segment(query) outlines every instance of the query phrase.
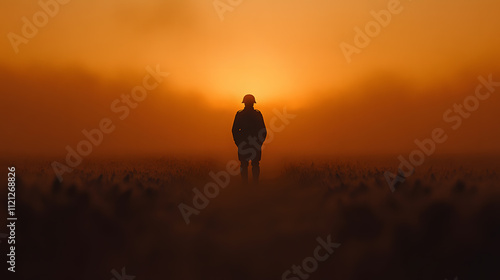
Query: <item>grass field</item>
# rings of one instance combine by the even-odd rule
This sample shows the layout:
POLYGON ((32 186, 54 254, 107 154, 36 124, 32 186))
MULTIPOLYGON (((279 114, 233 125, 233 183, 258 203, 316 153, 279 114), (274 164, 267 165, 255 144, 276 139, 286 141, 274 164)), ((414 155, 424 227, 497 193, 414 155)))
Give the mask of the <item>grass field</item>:
MULTIPOLYGON (((190 217, 191 223, 187 226, 178 208, 180 203, 193 206, 193 188, 201 189, 212 180, 208 172, 224 170, 225 163, 221 161, 163 158, 153 158, 88 161, 64 178, 62 184, 56 179, 48 161, 16 162, 18 227, 17 232, 17 266, 19 279, 118 279, 111 271, 123 271, 137 280, 171 279, 420 279, 500 279, 500 187, 500 166, 497 158, 440 158, 428 161, 392 193, 384 177, 384 172, 398 167, 389 160, 356 158, 289 161, 273 167, 278 173, 265 176, 259 185, 242 186, 237 176, 231 176, 229 184, 197 214, 190 217), (282 275, 294 265, 303 265, 303 260, 313 256, 319 238, 326 240, 329 235, 333 242, 341 244, 327 259, 300 275, 294 274, 282 275)), ((271 167, 262 161, 263 174, 271 167)), ((6 197, 6 189, 0 193, 6 197)))

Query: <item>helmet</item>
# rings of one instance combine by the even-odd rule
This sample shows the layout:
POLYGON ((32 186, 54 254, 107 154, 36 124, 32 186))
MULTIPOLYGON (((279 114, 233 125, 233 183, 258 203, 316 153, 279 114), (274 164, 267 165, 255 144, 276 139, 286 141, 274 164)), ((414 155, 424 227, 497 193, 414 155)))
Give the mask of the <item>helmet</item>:
POLYGON ((242 103, 248 104, 249 103, 256 103, 255 98, 252 94, 248 94, 244 96, 242 103))

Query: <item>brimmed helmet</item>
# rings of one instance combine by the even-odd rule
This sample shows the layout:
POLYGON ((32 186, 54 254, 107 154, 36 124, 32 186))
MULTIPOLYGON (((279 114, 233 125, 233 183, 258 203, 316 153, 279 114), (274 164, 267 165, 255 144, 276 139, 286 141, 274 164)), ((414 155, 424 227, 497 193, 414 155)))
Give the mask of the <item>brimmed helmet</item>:
POLYGON ((252 94, 248 94, 244 96, 242 103, 248 104, 249 103, 254 104, 252 103, 256 103, 255 98, 252 94))

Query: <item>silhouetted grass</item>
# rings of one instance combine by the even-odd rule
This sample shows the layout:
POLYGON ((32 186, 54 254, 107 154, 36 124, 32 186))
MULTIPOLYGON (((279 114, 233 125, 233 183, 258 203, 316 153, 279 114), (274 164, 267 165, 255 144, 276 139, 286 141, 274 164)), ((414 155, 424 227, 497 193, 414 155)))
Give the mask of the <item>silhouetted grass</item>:
POLYGON ((24 279, 112 279, 111 269, 127 268, 127 273, 139 279, 280 279, 283 272, 312 254, 318 236, 332 235, 334 241, 342 244, 328 260, 322 263, 310 279, 454 279, 498 279, 499 271, 496 267, 500 259, 500 198, 498 166, 465 164, 444 162, 422 166, 392 193, 384 178, 384 173, 392 165, 359 161, 316 161, 287 163, 279 177, 265 180, 258 186, 241 186, 237 177, 232 177, 230 185, 221 191, 200 214, 191 216, 192 224, 186 225, 178 209, 179 202, 192 206, 193 188, 201 189, 210 181, 209 172, 222 170, 220 162, 162 158, 90 161, 67 175, 61 184, 55 177, 47 161, 31 162, 17 166, 17 194, 19 222, 18 235, 18 274, 24 279))

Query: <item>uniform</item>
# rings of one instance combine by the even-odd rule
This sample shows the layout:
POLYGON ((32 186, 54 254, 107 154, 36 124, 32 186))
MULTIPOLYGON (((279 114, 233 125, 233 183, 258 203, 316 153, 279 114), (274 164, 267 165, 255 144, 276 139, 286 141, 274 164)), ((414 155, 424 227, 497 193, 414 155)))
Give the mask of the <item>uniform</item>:
POLYGON ((260 171, 259 163, 261 159, 261 148, 267 136, 267 132, 263 117, 261 112, 253 108, 253 106, 246 106, 244 109, 237 112, 233 123, 232 130, 233 139, 238 148, 238 158, 241 163, 240 171, 244 182, 248 182, 248 169, 249 161, 251 161, 252 169, 253 181, 258 182, 260 171))

